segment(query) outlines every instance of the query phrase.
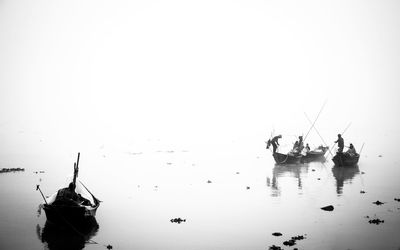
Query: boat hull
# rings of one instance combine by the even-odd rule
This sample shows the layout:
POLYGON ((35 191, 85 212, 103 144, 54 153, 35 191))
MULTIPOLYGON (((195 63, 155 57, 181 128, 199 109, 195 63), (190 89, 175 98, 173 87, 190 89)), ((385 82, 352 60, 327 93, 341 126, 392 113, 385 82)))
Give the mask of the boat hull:
POLYGON ((283 154, 279 153, 276 153, 274 154, 273 155, 274 159, 277 164, 296 164, 301 163, 301 160, 302 156, 300 155, 283 154))
POLYGON ((355 166, 358 164, 359 158, 360 157, 359 154, 353 155, 355 156, 350 156, 349 154, 343 153, 337 153, 332 159, 333 163, 334 161, 335 166, 344 167, 348 167, 355 166))
POLYGON ((97 209, 99 206, 99 202, 94 206, 73 206, 57 205, 53 205, 45 204, 43 208, 45 212, 47 220, 51 221, 53 223, 70 223, 77 224, 84 223, 91 220, 95 217, 97 209))

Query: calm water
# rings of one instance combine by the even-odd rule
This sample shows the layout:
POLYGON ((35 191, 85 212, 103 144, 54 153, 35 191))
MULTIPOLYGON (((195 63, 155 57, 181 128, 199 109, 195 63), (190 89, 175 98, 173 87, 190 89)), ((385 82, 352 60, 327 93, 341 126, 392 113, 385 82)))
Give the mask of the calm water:
POLYGON ((224 145, 188 146, 163 144, 158 141, 150 141, 145 145, 115 149, 102 145, 90 152, 81 152, 80 178, 102 202, 97 215, 98 229, 87 232, 84 239, 64 232, 59 233, 47 226, 44 212, 38 215, 38 205, 43 202, 39 192, 34 189, 39 183, 45 195, 50 195, 63 185, 67 177, 72 174, 76 153, 34 154, 10 154, 2 156, 0 167, 25 167, 25 172, 0 174, 0 249, 58 249, 68 243, 68 249, 105 249, 109 243, 115 249, 266 249, 275 244, 285 248, 282 243, 297 235, 305 235, 306 239, 297 242, 298 249, 400 249, 400 203, 393 198, 400 198, 400 185, 398 181, 398 163, 393 155, 382 153, 382 157, 366 148, 357 168, 334 168, 332 162, 287 166, 275 166, 270 151, 266 151, 262 141, 251 146, 236 142, 228 142, 224 145), (384 223, 379 225, 369 224, 366 217, 383 219, 384 223), (170 219, 179 217, 187 220, 181 224, 171 223, 170 219), (325 205, 332 205, 336 208, 331 212, 320 210, 325 205), (380 206, 373 204, 376 199, 387 203, 380 206), (272 232, 280 232, 284 235, 280 237, 273 236, 272 232), (41 170, 45 173, 34 173, 41 170))

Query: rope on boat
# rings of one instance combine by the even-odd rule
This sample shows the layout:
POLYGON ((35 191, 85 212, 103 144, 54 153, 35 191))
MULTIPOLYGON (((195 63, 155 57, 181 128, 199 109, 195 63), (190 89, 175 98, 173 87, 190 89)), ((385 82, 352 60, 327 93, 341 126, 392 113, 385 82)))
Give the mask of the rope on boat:
POLYGON ((289 154, 286 154, 286 159, 283 161, 278 163, 278 164, 282 164, 286 162, 289 156, 289 154))

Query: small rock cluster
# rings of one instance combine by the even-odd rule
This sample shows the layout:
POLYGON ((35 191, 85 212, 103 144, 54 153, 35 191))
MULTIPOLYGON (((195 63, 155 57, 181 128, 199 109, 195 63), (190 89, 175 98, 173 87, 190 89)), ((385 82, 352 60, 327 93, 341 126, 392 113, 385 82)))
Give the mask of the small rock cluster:
POLYGON ((171 219, 170 222, 173 223, 178 223, 179 224, 183 222, 186 222, 186 219, 178 218, 173 218, 175 219, 171 219))

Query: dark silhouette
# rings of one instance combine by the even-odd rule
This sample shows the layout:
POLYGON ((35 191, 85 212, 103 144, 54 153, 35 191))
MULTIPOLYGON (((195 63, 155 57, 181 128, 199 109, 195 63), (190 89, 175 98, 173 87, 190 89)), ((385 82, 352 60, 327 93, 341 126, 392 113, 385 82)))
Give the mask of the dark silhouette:
POLYGON ((279 145, 279 144, 278 140, 283 137, 280 135, 273 137, 272 139, 268 140, 267 145, 267 150, 271 144, 273 147, 273 154, 275 154, 277 149, 279 145))
POLYGON ((61 226, 52 223, 46 222, 43 228, 37 225, 37 233, 40 240, 47 245, 48 250, 79 250, 84 249, 86 244, 91 242, 91 238, 95 236, 99 230, 99 226, 94 217, 92 219, 84 223, 78 225, 70 226, 69 225, 61 226))
POLYGON ((338 153, 342 153, 343 152, 344 144, 344 140, 341 135, 342 134, 338 134, 338 138, 336 142, 335 140, 335 143, 338 143, 338 153))
POLYGON ((347 154, 351 156, 355 156, 357 154, 355 149, 352 143, 351 142, 349 148, 346 152, 346 154, 347 154))

